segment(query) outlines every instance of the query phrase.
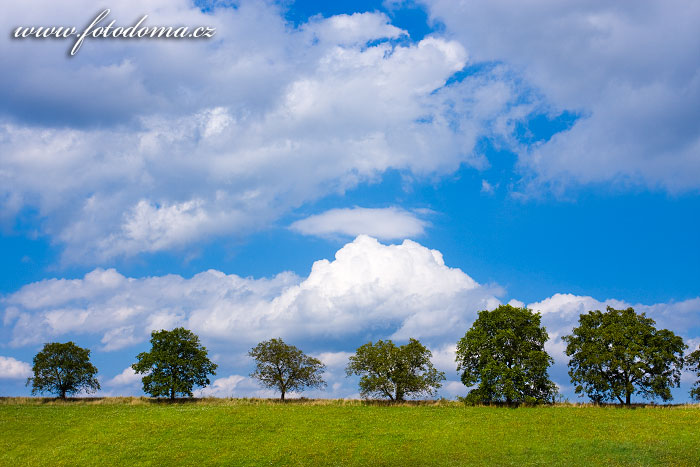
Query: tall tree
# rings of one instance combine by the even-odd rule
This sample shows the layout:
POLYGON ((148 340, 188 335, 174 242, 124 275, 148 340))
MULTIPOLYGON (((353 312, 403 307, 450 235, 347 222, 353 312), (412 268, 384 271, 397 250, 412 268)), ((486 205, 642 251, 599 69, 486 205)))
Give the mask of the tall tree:
POLYGON ((132 365, 133 370, 139 374, 146 374, 142 379, 143 391, 154 397, 167 396, 173 401, 179 393, 192 398, 192 390, 194 386, 206 387, 210 382, 208 374, 214 375, 217 365, 209 360, 206 348, 201 345, 198 336, 189 330, 181 327, 171 330, 152 331, 150 340, 152 347, 151 352, 142 352, 137 357, 138 362, 132 365))
POLYGON ((65 399, 67 394, 74 394, 81 391, 94 392, 100 389, 100 384, 95 376, 99 370, 89 361, 90 350, 82 348, 71 342, 65 343, 47 343, 39 353, 33 358, 33 377, 27 379, 27 385, 32 384, 32 394, 47 392, 58 394, 60 398, 65 399))
POLYGON ((692 399, 700 401, 700 348, 691 353, 687 356, 685 362, 689 370, 695 373, 698 378, 699 378, 694 384, 690 391, 690 395, 692 399))
POLYGON ((261 342, 249 351, 248 355, 256 360, 256 369, 250 376, 256 379, 265 387, 276 389, 281 393, 280 399, 284 402, 286 393, 292 391, 302 391, 307 388, 316 388, 325 387, 326 383, 321 376, 325 369, 325 365, 317 359, 306 355, 297 347, 287 344, 280 338, 275 338, 261 342))
POLYGON ((567 344, 566 354, 571 357, 569 364, 569 374, 574 385, 576 393, 585 393, 592 401, 616 400, 629 406, 634 392, 646 398, 660 397, 664 402, 672 399, 670 388, 680 385, 680 371, 683 365, 683 352, 687 347, 679 336, 666 329, 656 330, 654 319, 636 313, 632 307, 621 311, 608 306, 606 312, 595 310, 579 316, 579 327, 574 328, 572 334, 562 338, 567 344))
POLYGON ((473 403, 507 402, 505 403, 522 402, 532 403, 553 401, 556 394, 556 385, 549 379, 548 368, 554 361, 546 352, 544 346, 548 338, 546 330, 541 324, 541 315, 526 308, 520 308, 509 305, 502 305, 491 311, 480 311, 476 320, 457 345, 456 360, 458 364, 457 370, 462 371, 461 380, 468 387, 478 385, 468 393, 467 401, 473 403))
POLYGON ((401 346, 396 346, 391 340, 385 341, 380 340, 375 343, 370 342, 359 347, 354 355, 349 358, 349 363, 346 368, 346 376, 357 375, 361 376, 359 384, 361 396, 366 397, 373 395, 385 397, 393 401, 401 401, 410 396, 417 396, 422 394, 433 395, 441 386, 441 381, 445 380, 445 374, 434 368, 430 360, 432 353, 416 339, 410 339, 408 344, 401 346))

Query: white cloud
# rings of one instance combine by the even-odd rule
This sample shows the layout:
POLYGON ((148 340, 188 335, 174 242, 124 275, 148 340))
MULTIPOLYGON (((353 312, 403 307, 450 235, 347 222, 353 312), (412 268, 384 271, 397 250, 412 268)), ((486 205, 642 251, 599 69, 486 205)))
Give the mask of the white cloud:
POLYGON ((627 307, 624 302, 613 300, 609 300, 602 302, 588 296, 579 296, 571 294, 564 294, 558 293, 550 297, 539 302, 532 303, 526 306, 534 311, 539 312, 545 317, 553 315, 570 318, 572 317, 578 319, 579 315, 591 310, 599 309, 604 311, 607 306, 611 306, 618 309, 627 307))
POLYGON ((324 352, 313 356, 317 358, 330 369, 339 369, 343 370, 348 365, 350 355, 351 356, 355 354, 351 352, 339 351, 341 352, 324 352))
POLYGON ((204 388, 197 389, 195 392, 195 397, 218 397, 222 398, 231 397, 236 397, 241 388, 238 386, 247 386, 247 389, 251 389, 249 384, 245 384, 246 382, 250 383, 249 379, 243 376, 237 375, 232 375, 227 377, 215 379, 210 385, 204 388))
POLYGON ((135 251, 157 251, 184 244, 196 237, 199 230, 206 229, 210 219, 208 213, 201 209, 203 201, 199 200, 192 200, 171 205, 155 206, 142 199, 125 217, 120 233, 109 237, 102 242, 105 247, 116 252, 135 251))
POLYGON ((0 379, 24 379, 32 376, 31 365, 25 362, 14 359, 16 358, 10 357, 0 356, 0 379))
POLYGON ((415 214, 396 207, 375 209, 355 207, 343 209, 334 209, 294 222, 289 228, 305 235, 327 236, 337 234, 354 237, 363 234, 382 239, 390 240, 408 238, 413 238, 423 235, 427 222, 418 218, 415 214))
POLYGON ((461 381, 448 381, 450 380, 444 382, 440 392, 445 394, 446 397, 451 398, 455 398, 459 396, 466 396, 468 390, 461 381))
POLYGON ((108 351, 120 349, 137 343, 142 340, 134 334, 135 329, 133 325, 128 326, 124 326, 109 330, 104 335, 101 341, 104 345, 101 350, 108 351))
POLYGON ((398 339, 449 337, 466 328, 478 310, 495 306, 500 289, 479 284, 461 270, 447 267, 440 253, 408 240, 399 245, 383 245, 371 237, 360 236, 337 251, 334 261, 320 260, 315 262, 308 277, 303 280, 290 273, 282 273, 270 279, 243 278, 212 270, 197 274, 189 280, 175 275, 137 279, 124 277, 114 270, 96 269, 79 280, 52 279, 30 284, 2 299, 3 305, 14 310, 6 326, 12 329, 11 346, 24 346, 62 335, 78 333, 101 336, 104 351, 117 350, 146 340, 151 330, 183 325, 204 336, 220 341, 235 339, 237 345, 246 346, 273 336, 288 338, 335 338, 373 333, 398 339))
POLYGON ((543 97, 539 111, 555 115, 565 109, 582 115, 570 130, 557 134, 548 142, 518 148, 521 166, 526 176, 534 177, 535 185, 547 184, 557 189, 579 184, 617 181, 619 186, 634 184, 676 192, 700 189, 700 100, 700 63, 697 58, 700 47, 697 25, 700 18, 700 3, 676 0, 661 3, 648 0, 620 3, 601 2, 509 1, 470 0, 462 2, 447 0, 425 0, 432 18, 444 22, 449 35, 458 39, 470 52, 476 62, 491 61, 502 63, 524 78, 525 84, 543 97))
POLYGON ((688 338, 685 342, 688 346, 688 351, 689 353, 700 349, 700 336, 689 339, 688 338))
POLYGON ((122 372, 106 382, 105 385, 110 386, 133 386, 141 383, 142 375, 135 373, 133 369, 129 366, 130 367, 125 368, 122 372))
POLYGON ((456 344, 452 343, 451 344, 447 344, 442 347, 435 350, 431 350, 432 356, 431 360, 434 366, 439 370, 445 372, 448 379, 455 376, 457 363, 456 362, 456 344))
POLYGON ((291 311, 293 316, 306 323, 306 329, 316 334, 332 336, 346 334, 351 330, 359 331, 364 328, 395 329, 392 337, 398 339, 435 336, 453 332, 445 323, 463 324, 480 307, 497 300, 493 294, 501 291, 482 286, 460 270, 446 267, 440 252, 428 249, 408 239, 400 245, 383 245, 368 236, 359 236, 355 241, 346 245, 337 252, 333 262, 322 260, 315 263, 308 278, 297 286, 290 289, 273 302, 274 308, 291 311))
POLYGON ((483 179, 482 180, 481 193, 489 195, 494 194, 496 187, 490 184, 487 180, 483 179))
POLYGON ((333 16, 329 18, 314 17, 304 29, 311 32, 320 40, 335 45, 343 45, 348 46, 357 45, 361 46, 376 38, 397 38, 402 35, 408 35, 405 31, 389 24, 389 19, 386 15, 379 13, 355 13, 351 15, 344 14, 333 16))

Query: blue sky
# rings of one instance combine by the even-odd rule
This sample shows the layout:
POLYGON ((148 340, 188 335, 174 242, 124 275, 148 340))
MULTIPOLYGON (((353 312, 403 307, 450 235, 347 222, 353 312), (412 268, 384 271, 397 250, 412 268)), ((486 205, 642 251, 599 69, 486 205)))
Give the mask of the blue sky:
MULTIPOLYGON (((204 394, 223 396, 269 395, 247 378, 251 365, 244 353, 259 340, 280 336, 328 364, 328 390, 311 394, 322 397, 356 397, 356 381, 342 374, 348 354, 369 339, 419 339, 432 349, 437 366, 447 372, 444 397, 465 395, 454 366, 454 346, 480 310, 511 301, 541 311, 551 338, 548 349, 556 361, 551 373, 565 395, 573 400, 560 338, 571 330, 579 313, 607 306, 633 306, 683 337, 693 350, 700 344, 700 40, 695 30, 700 8, 688 0, 610 5, 606 2, 505 2, 428 0, 421 2, 148 2, 120 0, 108 6, 117 25, 130 25, 147 13, 150 25, 209 25, 218 31, 210 40, 88 39, 75 57, 67 56, 72 40, 1 40, 0 115, 0 303, 0 385, 3 395, 28 395, 24 384, 31 359, 44 342, 72 340, 91 349, 106 395, 141 394, 138 379, 127 370, 137 353, 147 349, 150 330, 183 325, 198 333, 220 367, 215 382, 204 394)), ((97 14, 90 1, 51 2, 39 0, 4 6, 2 26, 7 32, 20 25, 85 25, 97 14)), ((687 374, 675 400, 684 402, 691 379, 687 374)))

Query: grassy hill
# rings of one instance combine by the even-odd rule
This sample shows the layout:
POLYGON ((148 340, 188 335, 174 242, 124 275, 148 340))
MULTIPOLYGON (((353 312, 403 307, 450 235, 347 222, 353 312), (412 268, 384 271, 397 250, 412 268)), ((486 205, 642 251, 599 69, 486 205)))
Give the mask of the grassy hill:
POLYGON ((0 400, 0 465, 404 465, 526 464, 601 465, 637 464, 696 465, 700 462, 700 407, 693 406, 617 408, 567 405, 522 408, 466 407, 460 403, 443 401, 392 405, 371 402, 332 400, 279 402, 250 399, 207 399, 172 404, 155 402, 144 398, 88 399, 64 402, 47 399, 4 398, 0 400))

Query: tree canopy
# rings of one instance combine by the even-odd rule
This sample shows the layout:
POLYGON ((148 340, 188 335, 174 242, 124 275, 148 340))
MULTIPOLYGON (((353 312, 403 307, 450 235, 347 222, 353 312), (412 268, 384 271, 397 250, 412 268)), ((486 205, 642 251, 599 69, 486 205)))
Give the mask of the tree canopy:
POLYGON ((370 342, 359 347, 354 355, 349 358, 349 363, 346 368, 346 376, 357 375, 361 376, 359 383, 360 392, 363 397, 368 397, 374 395, 387 398, 393 401, 401 401, 410 396, 417 396, 422 394, 433 395, 441 386, 441 381, 445 380, 445 374, 435 369, 430 360, 432 353, 416 339, 410 339, 408 344, 397 346, 390 340, 386 341, 379 340, 375 343, 370 342))
POLYGON ((256 365, 255 371, 250 374, 251 378, 257 379, 264 387, 276 389, 281 393, 280 399, 285 400, 286 393, 292 391, 302 391, 307 388, 316 388, 325 387, 326 383, 321 376, 325 369, 325 365, 320 360, 306 355, 295 346, 286 344, 281 338, 275 338, 261 342, 249 351, 248 355, 255 359, 256 365))
POLYGON ((688 366, 689 370, 695 373, 698 378, 692 387, 690 391, 690 395, 692 399, 700 401, 700 348, 691 353, 687 356, 685 362, 688 366))
POLYGON ((535 403, 553 401, 557 392, 555 384, 550 380, 547 369, 554 361, 545 351, 544 345, 548 338, 547 330, 540 325, 541 315, 526 308, 520 308, 509 305, 502 305, 492 311, 480 311, 478 317, 462 339, 457 344, 456 360, 458 365, 458 371, 462 371, 461 380, 468 387, 476 385, 468 394, 467 401, 474 403, 504 402, 508 403, 519 402, 535 403))
POLYGON ((667 329, 657 330, 653 319, 636 313, 632 307, 621 311, 608 306, 606 312, 595 310, 579 316, 579 327, 574 328, 571 335, 562 338, 567 344, 566 354, 571 358, 568 365, 570 378, 574 384, 576 393, 585 393, 593 402, 602 402, 606 400, 616 400, 627 405, 631 404, 631 396, 636 393, 648 399, 659 397, 664 401, 672 400, 671 388, 680 385, 680 371, 683 365, 683 352, 686 347, 681 338, 667 329))
POLYGON ((209 374, 214 375, 217 365, 209 360, 206 348, 200 344, 198 336, 189 330, 181 327, 171 330, 152 331, 150 340, 152 347, 151 352, 142 352, 137 357, 138 362, 132 365, 133 370, 137 373, 146 375, 142 378, 143 391, 154 397, 166 396, 173 400, 179 393, 192 398, 192 390, 194 386, 204 387, 210 384, 209 374))
POLYGON ((71 342, 65 343, 47 343, 40 352, 36 354, 33 360, 33 377, 28 378, 27 385, 32 384, 32 394, 48 392, 58 394, 60 398, 65 399, 66 394, 74 394, 84 390, 88 393, 94 392, 100 389, 100 384, 95 376, 99 370, 89 361, 90 350, 82 348, 71 342))

